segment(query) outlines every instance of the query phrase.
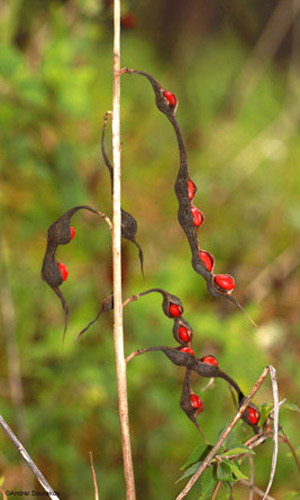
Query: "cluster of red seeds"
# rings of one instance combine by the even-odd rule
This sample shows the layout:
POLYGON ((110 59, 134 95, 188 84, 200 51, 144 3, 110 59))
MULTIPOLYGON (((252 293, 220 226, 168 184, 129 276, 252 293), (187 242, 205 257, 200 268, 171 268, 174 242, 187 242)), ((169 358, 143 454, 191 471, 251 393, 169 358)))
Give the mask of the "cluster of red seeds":
MULTIPOLYGON (((180 351, 191 355, 195 357, 195 353, 192 347, 191 339, 192 337, 190 330, 186 327, 182 325, 179 329, 178 333, 180 338, 183 342, 187 344, 186 346, 180 347, 180 351)), ((204 403, 198 395, 191 391, 190 400, 192 408, 196 410, 197 414, 203 411, 205 407, 204 403)), ((175 318, 180 318, 183 312, 183 308, 177 304, 171 303, 169 307, 169 314, 175 318)), ((212 355, 208 355, 201 358, 200 359, 201 362, 213 365, 218 366, 218 362, 216 358, 212 355)))
MULTIPOLYGON (((196 187, 193 181, 190 178, 188 181, 188 196, 191 203, 191 210, 193 217, 193 223, 196 228, 200 227, 204 221, 204 214, 197 208, 192 204, 196 191, 196 187)), ((216 286, 221 292, 230 293, 234 290, 235 286, 235 280, 231 275, 223 274, 214 275, 214 282, 216 286)), ((209 272, 213 272, 214 267, 215 263, 215 258, 211 253, 201 249, 199 251, 199 256, 206 268, 209 272)))
MULTIPOLYGON (((67 279, 68 275, 68 270, 66 265, 60 262, 56 264, 57 265, 61 273, 63 282, 67 279)), ((71 240, 73 239, 75 235, 75 231, 74 227, 72 227, 70 228, 71 240)))

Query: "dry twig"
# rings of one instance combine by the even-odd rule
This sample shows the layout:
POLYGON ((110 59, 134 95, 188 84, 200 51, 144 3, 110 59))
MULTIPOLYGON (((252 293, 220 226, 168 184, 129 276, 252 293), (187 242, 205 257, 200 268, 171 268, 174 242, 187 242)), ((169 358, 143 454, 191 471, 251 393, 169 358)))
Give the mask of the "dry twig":
POLYGON ((28 466, 32 471, 41 485, 47 493, 51 500, 59 500, 59 498, 49 484, 41 472, 33 461, 24 447, 17 437, 6 422, 0 414, 0 424, 17 449, 18 450, 28 466))

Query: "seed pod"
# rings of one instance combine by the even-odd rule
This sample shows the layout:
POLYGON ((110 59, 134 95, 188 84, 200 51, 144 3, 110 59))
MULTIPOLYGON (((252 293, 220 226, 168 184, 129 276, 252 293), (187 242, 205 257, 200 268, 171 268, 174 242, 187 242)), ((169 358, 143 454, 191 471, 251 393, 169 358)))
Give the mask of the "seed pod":
MULTIPOLYGON (((200 222, 200 217, 194 218, 191 209, 191 199, 193 199, 193 195, 190 177, 189 178, 187 149, 178 123, 175 114, 177 107, 177 103, 173 110, 169 102, 164 96, 165 91, 153 76, 146 72, 125 68, 122 73, 137 74, 144 76, 151 84, 155 94, 156 104, 159 110, 166 115, 172 126, 176 135, 180 158, 180 164, 175 186, 175 193, 179 203, 178 214, 178 220, 188 240, 192 254, 192 268, 206 280, 208 290, 213 296, 225 298, 230 301, 243 312, 256 327, 256 325, 243 308, 233 296, 231 296, 231 292, 225 292, 214 282, 212 272, 208 269, 199 256, 199 244, 197 238, 197 229, 203 221, 200 222), (196 222, 196 227, 193 222, 196 222)), ((168 92, 166 95, 170 97, 168 92)))
MULTIPOLYGON (((259 410, 255 404, 251 401, 242 416, 242 420, 246 423, 252 427, 255 433, 258 433, 258 425, 260 418, 260 414, 259 410)), ((239 408, 244 403, 245 397, 242 393, 239 398, 239 408)))
POLYGON ((173 331, 173 335, 176 341, 184 345, 187 343, 192 341, 193 331, 192 327, 181 317, 182 318, 175 319, 174 324, 173 331))
POLYGON ((180 405, 182 409, 186 414, 188 418, 192 421, 202 435, 203 433, 201 428, 197 422, 196 417, 199 413, 198 409, 193 406, 193 397, 191 401, 192 394, 191 379, 191 370, 187 368, 185 378, 183 384, 181 397, 180 401, 180 405))
POLYGON ((124 72, 131 74, 137 74, 146 77, 152 86, 155 96, 155 100, 157 108, 164 114, 169 117, 170 116, 174 116, 176 112, 178 105, 178 99, 174 94, 167 90, 165 90, 153 76, 146 72, 125 68, 127 69, 124 72))
MULTIPOLYGON (((136 235, 138 226, 136 219, 132 215, 121 208, 121 234, 122 238, 126 239, 132 242, 138 249, 139 253, 139 257, 142 275, 144 276, 144 262, 143 251, 140 245, 136 240, 136 235)), ((111 163, 106 153, 105 148, 105 135, 108 117, 109 115, 107 112, 104 116, 102 136, 101 143, 101 148, 103 160, 108 170, 110 175, 111 187, 111 192, 113 192, 113 168, 111 163)))
POLYGON ((65 313, 63 338, 65 337, 68 321, 69 311, 67 303, 59 288, 67 276, 67 268, 62 263, 58 264, 55 257, 56 251, 58 246, 68 244, 74 236, 75 232, 71 229, 70 222, 74 214, 78 211, 84 209, 96 214, 102 218, 103 214, 91 207, 86 205, 81 205, 70 209, 52 223, 48 229, 47 238, 47 246, 43 261, 41 273, 42 277, 53 290, 60 300, 65 313))
POLYGON ((217 289, 223 293, 230 293, 234 290, 235 286, 235 282, 234 278, 230 275, 224 274, 219 274, 214 277, 214 285, 215 283, 217 289))
POLYGON ((163 301, 162 306, 164 314, 169 318, 177 318, 181 316, 184 310, 183 305, 180 299, 176 296, 169 293, 163 289, 159 288, 153 288, 139 294, 139 296, 143 296, 151 293, 156 292, 160 293, 163 297, 163 301))
POLYGON ((102 302, 101 307, 95 318, 91 321, 88 324, 85 328, 80 331, 75 340, 75 341, 79 340, 84 333, 97 321, 102 313, 107 312, 113 310, 114 306, 114 301, 113 292, 111 292, 108 296, 104 298, 102 302))

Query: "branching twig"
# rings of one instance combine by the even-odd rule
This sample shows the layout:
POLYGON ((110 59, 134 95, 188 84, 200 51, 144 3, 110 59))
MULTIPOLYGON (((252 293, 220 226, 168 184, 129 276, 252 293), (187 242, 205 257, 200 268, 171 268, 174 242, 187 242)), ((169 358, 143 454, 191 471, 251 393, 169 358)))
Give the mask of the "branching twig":
POLYGON ((267 366, 264 370, 262 374, 254 386, 248 397, 244 401, 239 410, 229 425, 222 433, 219 439, 216 444, 204 460, 199 468, 196 472, 188 482, 180 494, 176 498, 176 500, 180 500, 184 498, 189 492, 195 483, 210 463, 219 449, 233 429, 236 424, 239 420, 245 411, 249 403, 261 386, 270 371, 271 367, 267 366))
MULTIPOLYGON (((256 494, 261 496, 262 497, 264 496, 264 492, 256 486, 254 484, 253 489, 253 490, 256 494)), ((239 480, 239 484, 241 484, 249 488, 251 487, 251 483, 249 481, 245 480, 239 480)), ((266 498, 266 500, 276 500, 275 498, 269 495, 267 495, 266 498)))
POLYGON ((219 481, 216 487, 212 497, 211 500, 215 500, 216 498, 216 496, 219 490, 222 483, 222 481, 219 481))
POLYGON ((0 424, 19 452, 27 464, 34 474, 41 485, 47 493, 49 497, 53 500, 59 500, 59 498, 49 484, 41 472, 33 461, 24 447, 17 437, 6 422, 0 414, 0 424))

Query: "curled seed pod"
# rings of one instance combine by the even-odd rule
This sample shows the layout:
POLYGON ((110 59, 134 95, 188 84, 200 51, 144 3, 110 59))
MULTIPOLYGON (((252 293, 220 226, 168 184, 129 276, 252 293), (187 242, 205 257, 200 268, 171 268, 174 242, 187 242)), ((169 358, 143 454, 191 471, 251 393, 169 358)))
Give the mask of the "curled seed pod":
POLYGON ((97 321, 102 313, 107 312, 113 310, 114 306, 114 301, 113 292, 111 292, 108 296, 104 298, 102 302, 101 307, 95 318, 91 321, 88 324, 85 328, 80 331, 75 340, 75 341, 79 340, 84 333, 97 321))
POLYGON ((167 317, 172 319, 177 318, 181 316, 184 310, 183 305, 180 299, 176 296, 169 293, 163 289, 159 288, 153 288, 139 294, 139 296, 143 296, 155 292, 162 294, 163 298, 162 308, 164 313, 167 317))
POLYGON ((199 431, 203 434, 201 429, 198 423, 197 424, 196 416, 197 414, 194 407, 193 407, 191 399, 192 390, 191 385, 191 370, 187 368, 185 378, 183 384, 181 397, 180 401, 180 405, 182 409, 186 414, 188 418, 192 421, 199 431))
POLYGON ((218 366, 218 362, 216 358, 212 355, 208 355, 203 357, 199 360, 205 363, 213 365, 218 366))
POLYGON ((155 94, 156 104, 159 110, 166 115, 172 126, 176 135, 180 158, 180 164, 175 184, 175 193, 179 203, 178 214, 178 220, 186 236, 190 246, 192 255, 192 268, 206 280, 208 290, 213 296, 225 298, 230 301, 244 313, 252 323, 256 326, 244 309, 232 295, 219 288, 214 282, 212 273, 206 267, 199 256, 199 244, 197 238, 197 228, 200 226, 195 226, 191 209, 191 198, 192 194, 189 190, 189 181, 188 160, 187 149, 178 123, 175 114, 177 105, 172 109, 168 104, 163 95, 165 91, 155 78, 148 73, 141 71, 126 68, 121 72, 131 74, 136 74, 144 76, 151 84, 155 94))
MULTIPOLYGON (((132 242, 138 249, 139 253, 139 257, 142 275, 144 276, 144 260, 143 251, 140 245, 136 240, 136 235, 138 227, 136 219, 132 215, 121 208, 121 234, 122 238, 126 239, 132 242)), ((102 136, 101 143, 101 147, 103 160, 108 170, 110 175, 111 185, 111 193, 113 190, 113 168, 111 163, 106 153, 105 148, 105 135, 108 118, 109 114, 107 112, 104 116, 102 136)))
POLYGON ((202 250, 199 251, 199 256, 201 260, 205 266, 207 270, 211 272, 213 270, 215 263, 215 259, 213 255, 209 252, 202 250))
POLYGON ((216 285, 217 289, 223 293, 230 293, 234 290, 235 286, 235 282, 234 278, 230 275, 226 274, 219 274, 214 277, 214 284, 216 285))
POLYGON ((168 116, 174 116, 176 112, 178 105, 178 99, 174 94, 167 90, 162 87, 159 83, 153 76, 146 72, 125 68, 123 71, 130 74, 137 74, 143 76, 148 79, 154 91, 155 96, 155 100, 157 108, 164 114, 168 116))
POLYGON ((196 185, 194 183, 190 178, 188 181, 188 197, 190 201, 193 200, 194 197, 196 193, 197 189, 196 185))
POLYGON ((182 344, 185 344, 192 341, 193 330, 191 326, 181 317, 182 318, 175 319, 174 324, 173 331, 173 335, 176 341, 182 344))
POLYGON ((61 302, 65 316, 64 324, 65 322, 63 337, 65 336, 68 322, 69 309, 65 299, 59 288, 60 286, 66 278, 68 273, 66 266, 61 263, 57 263, 55 257, 56 251, 58 246, 68 244, 74 236, 75 232, 74 228, 71 229, 70 222, 75 213, 80 210, 87 210, 99 216, 103 217, 103 214, 91 207, 86 205, 79 205, 67 211, 49 226, 47 234, 47 244, 41 271, 42 277, 53 290, 59 298, 61 302))

